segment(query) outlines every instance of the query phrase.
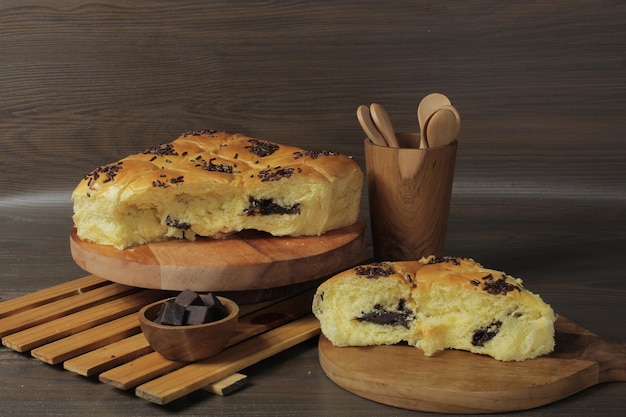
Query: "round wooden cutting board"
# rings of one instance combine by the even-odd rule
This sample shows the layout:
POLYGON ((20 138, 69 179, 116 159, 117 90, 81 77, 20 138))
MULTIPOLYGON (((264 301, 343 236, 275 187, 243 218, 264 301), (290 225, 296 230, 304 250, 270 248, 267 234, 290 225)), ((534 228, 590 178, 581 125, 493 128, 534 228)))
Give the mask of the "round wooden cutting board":
POLYGON ((502 362, 487 356, 454 350, 446 350, 429 357, 415 347, 404 345, 357 347, 335 347, 321 334, 319 342, 319 358, 322 369, 331 380, 344 389, 362 397, 391 406, 419 411, 456 414, 499 413, 529 409, 557 401, 602 382, 626 380, 624 364, 626 343, 607 341, 560 315, 555 324, 556 346, 554 353, 521 362, 502 362))
POLYGON ((348 268, 364 260, 365 248, 365 221, 361 218, 356 224, 328 232, 320 236, 292 237, 274 237, 262 232, 246 231, 234 234, 224 239, 200 238, 193 242, 175 239, 141 245, 119 250, 113 247, 84 241, 78 238, 75 227, 70 232, 70 245, 72 256, 77 264, 90 273, 121 284, 152 289, 180 291, 187 289, 200 292, 220 292, 262 290, 293 285, 315 280, 348 268))

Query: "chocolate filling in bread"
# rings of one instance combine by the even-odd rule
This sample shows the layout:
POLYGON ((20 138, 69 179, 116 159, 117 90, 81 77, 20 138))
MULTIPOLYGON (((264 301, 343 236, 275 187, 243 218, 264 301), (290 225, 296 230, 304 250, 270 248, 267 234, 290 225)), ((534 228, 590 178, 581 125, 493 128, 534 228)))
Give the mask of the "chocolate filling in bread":
POLYGON ((287 214, 289 215, 300 214, 299 203, 292 206, 282 206, 275 203, 273 199, 258 199, 251 196, 249 198, 249 206, 245 209, 245 213, 249 216, 260 215, 287 214))
POLYGON ((494 338, 498 334, 499 330, 502 325, 502 321, 496 320, 489 325, 485 327, 476 330, 473 335, 472 340, 472 345, 475 346, 481 347, 494 338))
POLYGON ((167 226, 172 227, 183 230, 188 230, 191 226, 189 223, 174 219, 170 216, 166 216, 166 222, 167 226))
POLYGON ((398 306, 396 311, 391 311, 383 308, 380 304, 376 304, 371 312, 365 313, 355 319, 358 321, 365 321, 381 325, 391 325, 393 326, 400 325, 408 329, 409 327, 409 322, 415 319, 415 314, 410 309, 406 308, 404 299, 400 299, 398 306))

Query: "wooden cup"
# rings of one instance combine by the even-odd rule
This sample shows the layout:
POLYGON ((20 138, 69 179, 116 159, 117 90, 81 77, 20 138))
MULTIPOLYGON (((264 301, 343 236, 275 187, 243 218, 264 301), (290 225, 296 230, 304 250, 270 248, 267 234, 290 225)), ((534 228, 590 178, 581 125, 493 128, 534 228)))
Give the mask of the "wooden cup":
POLYGON ((447 228, 457 146, 456 141, 444 146, 428 149, 408 148, 409 144, 419 143, 419 133, 396 133, 401 148, 394 148, 375 145, 369 139, 365 140, 366 171, 374 252, 377 261, 417 260, 424 256, 433 255, 442 256, 447 228))

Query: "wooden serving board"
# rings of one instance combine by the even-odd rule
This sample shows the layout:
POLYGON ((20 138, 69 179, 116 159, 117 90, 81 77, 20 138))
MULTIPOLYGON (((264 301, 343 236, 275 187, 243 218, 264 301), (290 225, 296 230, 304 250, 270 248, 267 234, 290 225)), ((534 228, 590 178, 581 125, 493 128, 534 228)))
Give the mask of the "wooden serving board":
POLYGON ((350 267, 363 260, 365 244, 365 221, 361 218, 356 224, 328 232, 320 236, 292 237, 274 237, 261 232, 247 231, 234 234, 224 239, 199 238, 194 242, 176 239, 142 245, 119 250, 111 246, 96 244, 79 239, 73 227, 70 234, 70 245, 73 258, 80 267, 93 274, 114 282, 144 288, 181 291, 187 289, 202 292, 242 291, 261 290, 294 285, 323 277, 350 267))
POLYGON ((420 411, 457 414, 495 413, 530 409, 562 399, 599 383, 611 381, 626 381, 626 343, 606 341, 564 317, 559 317, 556 323, 556 349, 552 354, 523 362, 501 362, 490 357, 462 351, 447 350, 430 357, 423 355, 422 351, 407 345, 335 348, 324 336, 320 336, 319 347, 320 364, 327 376, 338 385, 355 394, 374 401, 402 408, 420 411))
POLYGON ((228 395, 244 385, 247 378, 238 371, 319 334, 319 323, 311 313, 311 304, 315 287, 307 289, 295 295, 252 305, 240 305, 240 317, 234 334, 226 348, 216 356, 192 363, 171 361, 154 352, 141 332, 136 312, 146 304, 173 295, 166 291, 142 289, 108 281, 96 276, 88 276, 83 278, 0 303, 0 335, 3 345, 18 352, 27 352, 44 363, 55 365, 62 364, 66 370, 87 377, 97 377, 102 382, 122 390, 135 389, 136 396, 158 404, 166 404, 195 391, 204 390, 221 395, 228 395))

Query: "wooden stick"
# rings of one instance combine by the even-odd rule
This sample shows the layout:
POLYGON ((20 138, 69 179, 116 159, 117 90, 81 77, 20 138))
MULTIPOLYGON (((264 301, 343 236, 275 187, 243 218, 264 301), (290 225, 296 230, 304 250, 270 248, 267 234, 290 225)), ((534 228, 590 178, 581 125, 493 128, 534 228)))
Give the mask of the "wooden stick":
POLYGON ((231 394, 241 389, 246 385, 248 381, 248 377, 240 373, 236 373, 226 377, 207 386, 202 388, 204 390, 220 396, 226 396, 231 394))
POLYGON ((236 345, 223 351, 212 358, 190 364, 166 375, 146 383, 136 388, 136 396, 160 405, 167 404, 192 392, 202 388, 229 375, 254 364, 273 355, 319 334, 319 321, 311 314, 303 318, 291 322, 280 327, 236 345))
POLYGON ((140 333, 107 345, 100 348, 65 361, 63 365, 66 370, 87 377, 92 376, 121 365, 149 353, 153 351, 143 334, 140 333))
POLYGON ((144 382, 154 379, 185 366, 185 362, 172 361, 165 358, 156 352, 151 352, 132 361, 104 372, 99 375, 99 380, 114 387, 122 390, 126 390, 135 387, 144 382))
POLYGON ((311 304, 315 289, 311 289, 299 294, 240 318, 234 334, 231 338, 227 346, 231 346, 249 338, 277 327, 310 313, 311 309, 311 304))
POLYGON ((91 275, 79 279, 38 291, 12 299, 4 301, 0 303, 0 319, 8 316, 64 298, 74 295, 80 294, 105 285, 110 282, 96 276, 91 275))
POLYGON ((36 348, 31 351, 32 356, 48 364, 55 365, 69 359, 125 338, 136 334, 141 331, 136 313, 134 313, 91 328, 56 341, 36 348))

